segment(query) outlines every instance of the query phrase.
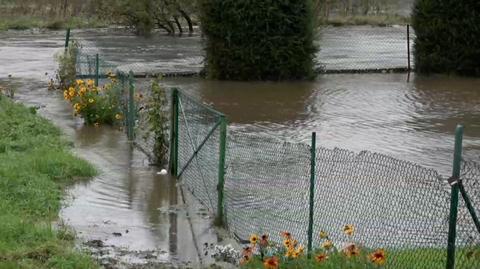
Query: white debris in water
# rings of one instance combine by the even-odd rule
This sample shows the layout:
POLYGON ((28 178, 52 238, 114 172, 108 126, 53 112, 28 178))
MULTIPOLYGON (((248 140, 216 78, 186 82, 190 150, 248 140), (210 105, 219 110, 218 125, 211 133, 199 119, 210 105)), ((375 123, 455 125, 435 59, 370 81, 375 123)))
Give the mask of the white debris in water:
POLYGON ((167 175, 167 170, 165 169, 163 169, 159 172, 157 172, 157 175, 167 175))

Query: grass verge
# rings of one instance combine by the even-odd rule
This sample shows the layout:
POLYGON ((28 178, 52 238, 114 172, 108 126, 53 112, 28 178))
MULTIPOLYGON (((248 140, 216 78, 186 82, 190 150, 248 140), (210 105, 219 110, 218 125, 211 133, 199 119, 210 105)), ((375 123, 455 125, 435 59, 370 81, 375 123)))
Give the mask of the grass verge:
POLYGON ((7 98, 0 95, 0 248, 0 268, 97 268, 96 264, 85 254, 77 252, 73 247, 74 235, 64 228, 57 229, 52 226, 52 222, 57 219, 65 186, 77 180, 92 177, 97 172, 90 164, 72 155, 69 149, 69 144, 61 136, 61 132, 48 121, 36 115, 34 110, 25 107, 14 103, 7 98))
POLYGON ((11 30, 24 30, 36 28, 45 29, 55 30, 59 30, 69 28, 79 29, 82 28, 102 28, 111 25, 110 23, 93 18, 75 17, 71 17, 67 19, 56 19, 39 17, 23 16, 18 16, 14 17, 10 16, 0 16, 0 31, 11 30))

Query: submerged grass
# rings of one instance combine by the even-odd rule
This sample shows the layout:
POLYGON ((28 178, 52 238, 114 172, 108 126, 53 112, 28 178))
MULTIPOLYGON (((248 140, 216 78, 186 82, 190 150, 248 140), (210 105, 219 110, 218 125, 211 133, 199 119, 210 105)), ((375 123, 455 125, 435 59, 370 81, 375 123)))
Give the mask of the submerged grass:
POLYGON ((109 22, 103 21, 95 18, 75 17, 70 17, 67 19, 60 19, 39 17, 25 16, 0 16, 0 31, 11 30, 24 30, 37 28, 41 29, 60 30, 60 29, 73 28, 79 29, 80 28, 102 28, 111 25, 109 22))
POLYGON ((373 15, 363 16, 357 15, 355 16, 334 16, 327 19, 322 19, 320 23, 324 25, 339 26, 358 26, 362 25, 379 26, 404 25, 409 24, 411 18, 398 15, 373 15))
POLYGON ((79 179, 91 177, 96 173, 95 169, 88 163, 72 155, 69 149, 69 144, 61 136, 61 132, 45 119, 35 115, 35 111, 14 103, 0 94, 0 268, 97 268, 96 264, 86 255, 75 251, 73 247, 74 235, 64 228, 54 228, 52 222, 57 219, 65 186, 79 179))

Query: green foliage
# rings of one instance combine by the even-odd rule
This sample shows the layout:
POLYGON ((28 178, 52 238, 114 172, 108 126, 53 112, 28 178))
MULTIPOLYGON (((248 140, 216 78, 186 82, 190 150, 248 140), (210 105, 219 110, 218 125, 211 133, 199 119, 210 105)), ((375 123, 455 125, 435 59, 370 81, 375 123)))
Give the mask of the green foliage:
POLYGON ((151 96, 149 100, 147 105, 148 117, 148 121, 150 128, 148 133, 152 133, 154 137, 154 147, 153 152, 156 159, 156 163, 162 164, 167 161, 168 147, 168 123, 169 123, 167 107, 168 103, 165 91, 159 84, 158 78, 152 82, 151 91, 151 96))
POLYGON ((84 254, 76 253, 73 248, 72 236, 67 236, 63 229, 58 230, 51 228, 52 222, 56 218, 61 207, 62 187, 76 179, 90 177, 95 174, 95 169, 84 161, 74 157, 68 149, 67 142, 62 139, 60 131, 47 121, 31 113, 27 108, 12 102, 6 98, 1 98, 0 103, 0 254, 0 268, 99 268, 96 264, 84 254))
POLYGON ((316 21, 314 18, 311 0, 298 0, 276 1, 269 0, 261 1, 214 0, 200 0, 200 18, 203 31, 206 36, 206 72, 208 77, 215 79, 238 80, 278 80, 312 78, 314 74, 314 56, 317 50, 314 44, 314 29, 316 21))
POLYGON ((58 68, 56 72, 57 87, 61 90, 65 90, 74 85, 76 77, 76 68, 77 56, 79 52, 80 46, 76 41, 72 41, 69 45, 68 49, 57 54, 56 56, 56 60, 58 64, 58 68))
POLYGON ((463 75, 480 75, 480 1, 476 0, 416 0, 413 11, 412 20, 416 35, 415 46, 415 67, 417 72, 426 73, 455 73, 463 75))

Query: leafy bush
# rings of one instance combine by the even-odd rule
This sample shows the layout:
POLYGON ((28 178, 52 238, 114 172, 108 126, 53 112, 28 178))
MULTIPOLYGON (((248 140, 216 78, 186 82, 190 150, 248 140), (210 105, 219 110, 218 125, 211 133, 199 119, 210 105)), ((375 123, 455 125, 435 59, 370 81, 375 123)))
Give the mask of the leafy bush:
POLYGON ((314 43, 314 28, 315 22, 311 0, 265 1, 211 0, 200 0, 200 18, 203 31, 207 38, 206 43, 206 72, 208 77, 215 79, 248 80, 275 80, 313 78, 314 74, 314 55, 317 49, 314 43))
POLYGON ((155 162, 159 164, 163 164, 167 161, 168 145, 168 131, 169 133, 168 124, 169 121, 167 107, 168 103, 165 91, 159 84, 158 78, 152 82, 151 91, 151 95, 148 101, 147 106, 148 116, 148 121, 150 128, 148 134, 153 133, 154 147, 153 152, 156 159, 155 162))
POLYGON ((123 95, 122 90, 117 81, 114 77, 111 77, 111 83, 107 84, 102 87, 95 86, 93 80, 78 80, 68 89, 64 91, 64 98, 72 104, 74 110, 75 116, 81 116, 87 125, 111 124, 110 125, 122 123, 124 119, 122 97, 123 95))
POLYGON ((465 75, 480 75, 480 1, 476 0, 417 0, 414 5, 412 17, 413 27, 416 33, 415 50, 415 67, 418 72, 425 73, 455 73, 465 75))
MULTIPOLYGON (((57 87, 63 90, 67 89, 71 87, 75 84, 76 74, 76 68, 77 56, 79 52, 80 46, 78 42, 74 41, 70 43, 70 44, 67 50, 61 52, 56 55, 56 59, 58 63, 58 68, 56 73, 57 87)), ((50 88, 54 88, 54 83, 55 82, 51 81, 50 88)))

